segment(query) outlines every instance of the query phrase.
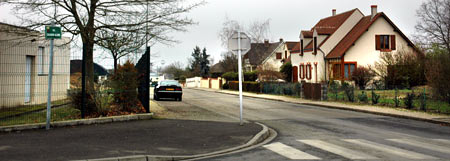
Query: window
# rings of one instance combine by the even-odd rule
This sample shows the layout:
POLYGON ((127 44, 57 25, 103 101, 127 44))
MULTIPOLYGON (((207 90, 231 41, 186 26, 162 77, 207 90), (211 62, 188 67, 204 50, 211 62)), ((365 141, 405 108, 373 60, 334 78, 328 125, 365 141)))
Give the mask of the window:
POLYGON ((311 64, 307 64, 306 66, 306 70, 305 75, 306 75, 306 79, 310 80, 311 78, 311 72, 312 68, 311 64))
POLYGON ((352 74, 355 69, 356 64, 352 63, 346 63, 344 66, 344 75, 345 79, 351 79, 352 74))
POLYGON ((301 64, 300 66, 299 75, 301 79, 305 79, 305 68, 304 64, 301 64))
POLYGON ((376 35, 375 42, 376 40, 376 50, 385 51, 389 51, 396 50, 396 44, 395 35, 376 35))
POLYGON ((276 53, 276 59, 281 59, 282 55, 282 53, 276 53))
POLYGON ((45 48, 43 47, 39 47, 38 50, 38 55, 37 53, 38 61, 37 65, 38 73, 39 74, 44 74, 44 60, 45 48))

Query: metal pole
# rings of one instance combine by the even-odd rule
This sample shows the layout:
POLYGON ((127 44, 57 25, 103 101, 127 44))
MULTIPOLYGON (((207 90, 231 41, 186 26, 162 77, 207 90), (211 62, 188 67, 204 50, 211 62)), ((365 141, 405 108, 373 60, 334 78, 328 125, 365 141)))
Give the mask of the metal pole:
POLYGON ((238 63, 239 81, 239 91, 240 109, 240 125, 243 125, 243 104, 242 87, 242 69, 241 46, 241 34, 239 30, 238 33, 238 63))
POLYGON ((145 83, 146 81, 145 86, 146 91, 145 95, 146 99, 145 97, 145 102, 147 105, 148 109, 145 110, 147 111, 145 112, 150 113, 150 82, 151 84, 150 77, 150 47, 147 46, 146 49, 147 54, 148 54, 146 58, 147 66, 146 65, 145 83))
MULTIPOLYGON (((50 56, 49 67, 48 82, 47 105, 46 122, 46 129, 48 130, 50 129, 51 111, 51 102, 52 88, 52 84, 53 66, 53 55, 54 55, 53 51, 54 43, 54 39, 51 39, 50 42, 50 56)), ((54 24, 53 22, 51 26, 54 26, 54 24)))

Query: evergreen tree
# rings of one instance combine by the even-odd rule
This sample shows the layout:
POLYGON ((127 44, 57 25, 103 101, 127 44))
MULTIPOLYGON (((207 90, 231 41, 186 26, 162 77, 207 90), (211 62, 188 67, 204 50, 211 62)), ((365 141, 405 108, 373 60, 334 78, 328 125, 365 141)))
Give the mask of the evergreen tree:
POLYGON ((200 73, 202 77, 207 77, 209 76, 209 72, 210 68, 209 66, 210 64, 209 59, 208 59, 210 55, 207 55, 206 50, 206 48, 204 48, 201 56, 200 65, 201 73, 200 73))

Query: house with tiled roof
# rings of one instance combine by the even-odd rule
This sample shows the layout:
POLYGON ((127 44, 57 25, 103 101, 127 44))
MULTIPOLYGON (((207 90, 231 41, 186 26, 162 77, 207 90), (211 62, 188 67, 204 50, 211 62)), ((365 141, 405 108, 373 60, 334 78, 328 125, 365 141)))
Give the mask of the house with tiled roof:
POLYGON ((384 12, 377 12, 377 5, 371 5, 371 15, 365 16, 359 9, 355 9, 338 14, 334 8, 332 11, 332 15, 322 19, 313 27, 309 30, 302 30, 300 33, 300 41, 292 48, 290 60, 293 66, 293 82, 303 81, 315 83, 331 80, 350 80, 352 73, 357 66, 364 66, 373 65, 380 60, 380 54, 387 52, 394 54, 399 51, 417 51, 413 44, 388 17, 384 12))
POLYGON ((264 41, 264 43, 251 43, 251 48, 244 56, 244 71, 253 71, 257 69, 257 67, 261 66, 270 67, 274 70, 279 71, 280 68, 290 55, 290 53, 287 46, 283 39, 280 39, 280 41, 271 43, 267 40, 264 41))

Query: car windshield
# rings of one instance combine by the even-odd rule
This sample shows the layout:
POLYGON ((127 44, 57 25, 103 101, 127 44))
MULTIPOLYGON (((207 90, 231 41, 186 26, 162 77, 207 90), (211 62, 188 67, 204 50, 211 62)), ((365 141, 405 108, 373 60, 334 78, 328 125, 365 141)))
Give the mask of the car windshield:
POLYGON ((179 86, 179 83, 176 81, 163 81, 159 84, 162 86, 179 86))

